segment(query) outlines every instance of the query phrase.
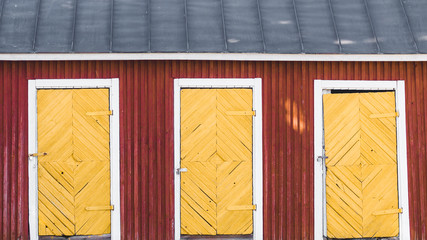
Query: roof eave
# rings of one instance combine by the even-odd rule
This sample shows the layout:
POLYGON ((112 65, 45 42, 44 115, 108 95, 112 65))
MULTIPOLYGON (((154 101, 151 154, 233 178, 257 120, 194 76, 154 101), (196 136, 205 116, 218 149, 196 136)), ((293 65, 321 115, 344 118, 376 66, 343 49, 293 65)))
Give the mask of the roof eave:
POLYGON ((410 62, 427 61, 427 54, 277 54, 255 53, 0 53, 0 61, 67 61, 90 60, 207 60, 230 61, 354 61, 372 61, 395 62, 410 62))

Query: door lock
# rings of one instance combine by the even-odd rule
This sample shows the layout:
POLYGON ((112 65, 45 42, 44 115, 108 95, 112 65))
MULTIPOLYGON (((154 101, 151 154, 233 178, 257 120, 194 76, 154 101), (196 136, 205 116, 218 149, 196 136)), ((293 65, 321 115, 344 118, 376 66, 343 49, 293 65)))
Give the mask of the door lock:
POLYGON ((176 170, 176 174, 179 174, 183 172, 187 172, 188 171, 187 168, 179 168, 176 170))

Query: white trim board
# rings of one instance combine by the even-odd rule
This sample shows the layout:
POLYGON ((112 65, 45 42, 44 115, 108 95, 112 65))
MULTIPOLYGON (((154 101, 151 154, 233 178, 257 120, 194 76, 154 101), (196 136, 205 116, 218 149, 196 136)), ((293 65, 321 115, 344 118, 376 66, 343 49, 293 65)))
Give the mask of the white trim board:
POLYGON ((406 62, 427 61, 427 54, 278 54, 256 53, 0 53, 0 61, 52 61, 85 60, 208 60, 243 61, 364 61, 399 62, 406 62))
POLYGON ((331 90, 335 89, 346 90, 395 90, 396 108, 400 116, 396 118, 397 133, 397 148, 398 170, 398 186, 399 208, 403 208, 403 212, 399 217, 399 235, 401 240, 410 239, 409 211, 408 194, 408 184, 406 140, 406 125, 405 96, 404 81, 345 81, 323 80, 315 80, 314 83, 314 171, 314 232, 316 240, 323 240, 323 236, 326 236, 326 208, 325 187, 324 183, 325 177, 324 166, 323 162, 317 160, 317 156, 323 156, 323 101, 322 96, 324 90, 331 90))
POLYGON ((253 240, 261 240, 263 236, 263 179, 262 172, 263 168, 262 163, 262 99, 261 78, 256 78, 254 79, 175 79, 174 84, 174 169, 174 193, 175 197, 174 201, 175 213, 175 240, 179 240, 181 236, 180 209, 180 174, 176 174, 176 169, 180 168, 180 104, 180 90, 183 88, 253 88, 253 108, 256 112, 256 116, 253 117, 253 204, 257 204, 257 208, 253 213, 253 223, 254 227, 253 240))
MULTIPOLYGON (((111 240, 120 240, 120 180, 119 127, 119 81, 116 77, 115 79, 47 79, 28 80, 28 120, 29 121, 28 134, 29 154, 37 152, 37 90, 40 89, 89 88, 110 88, 110 110, 114 111, 110 118, 110 150, 111 198, 110 200, 115 209, 111 211, 111 240)), ((29 163, 28 167, 29 175, 29 213, 30 239, 38 239, 38 200, 37 157, 29 157, 29 163)))

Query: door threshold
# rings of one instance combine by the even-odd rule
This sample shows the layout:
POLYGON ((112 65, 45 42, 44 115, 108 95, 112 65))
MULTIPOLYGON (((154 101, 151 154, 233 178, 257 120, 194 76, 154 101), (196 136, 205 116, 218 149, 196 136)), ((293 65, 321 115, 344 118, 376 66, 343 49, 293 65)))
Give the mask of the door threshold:
POLYGON ((103 235, 95 235, 77 236, 39 236, 39 240, 111 240, 111 234, 105 234, 103 235))
POLYGON ((346 239, 340 238, 332 238, 324 237, 324 240, 399 240, 399 237, 381 237, 365 238, 344 238, 346 239))
POLYGON ((181 235, 181 239, 184 240, 227 240, 251 240, 253 239, 253 235, 251 234, 247 235, 181 235))

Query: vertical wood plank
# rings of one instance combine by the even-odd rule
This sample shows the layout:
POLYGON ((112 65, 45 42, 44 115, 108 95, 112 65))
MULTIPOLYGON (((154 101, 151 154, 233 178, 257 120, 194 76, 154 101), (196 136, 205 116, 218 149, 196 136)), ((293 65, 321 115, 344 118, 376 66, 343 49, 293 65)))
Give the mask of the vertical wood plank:
POLYGON ((2 204, 3 212, 2 219, 3 217, 3 224, 2 239, 9 239, 11 231, 9 228, 11 227, 10 210, 10 184, 11 186, 10 177, 10 171, 13 171, 10 166, 11 157, 12 153, 10 147, 11 149, 11 135, 14 133, 11 133, 11 103, 14 99, 12 98, 11 91, 12 83, 11 79, 12 67, 11 68, 12 63, 9 62, 5 64, 4 80, 4 90, 3 94, 4 100, 3 110, 4 116, 10 116, 3 121, 4 135, 3 162, 3 200, 2 204))
POLYGON ((284 105, 286 100, 285 97, 286 81, 289 81, 286 77, 286 62, 279 62, 276 66, 276 71, 278 71, 278 79, 275 80, 278 81, 278 107, 277 111, 278 123, 278 140, 277 145, 279 146, 277 150, 278 152, 277 165, 278 177, 279 175, 278 181, 281 186, 277 188, 278 202, 278 217, 277 224, 279 229, 277 237, 279 239, 285 239, 285 234, 282 226, 286 223, 285 216, 285 212, 286 202, 284 197, 286 192, 286 168, 284 168, 285 164, 285 154, 284 150, 286 135, 286 122, 284 121, 285 117, 285 109, 284 105))
POLYGON ((286 144, 286 170, 287 168, 286 177, 287 189, 286 196, 286 226, 285 230, 286 232, 286 239, 290 239, 293 238, 293 222, 294 222, 292 210, 293 208, 293 191, 294 191, 292 183, 293 174, 292 153, 292 145, 291 143, 293 139, 292 136, 292 116, 293 98, 294 76, 295 78, 294 71, 295 67, 293 66, 297 63, 291 62, 293 63, 289 63, 288 68, 287 68, 291 75, 287 82, 287 88, 286 95, 287 93, 286 101, 286 121, 287 125, 286 144))
MULTIPOLYGON (((11 132, 12 132, 10 141, 12 154, 10 159, 11 161, 11 170, 12 168, 11 175, 11 194, 10 199, 17 199, 17 185, 12 183, 17 183, 17 164, 18 158, 17 152, 18 144, 17 139, 18 135, 16 133, 18 132, 17 121, 17 115, 18 111, 16 111, 18 102, 16 101, 12 101, 11 104, 12 111, 10 115, 11 119, 11 132)), ((11 98, 16 100, 18 95, 17 91, 19 87, 18 72, 18 62, 13 62, 11 71, 12 71, 11 77, 12 81, 11 98)), ((16 227, 17 223, 16 219, 17 205, 16 207, 17 201, 10 201, 11 214, 10 215, 11 226, 11 230, 10 239, 17 239, 16 232, 16 227)))

